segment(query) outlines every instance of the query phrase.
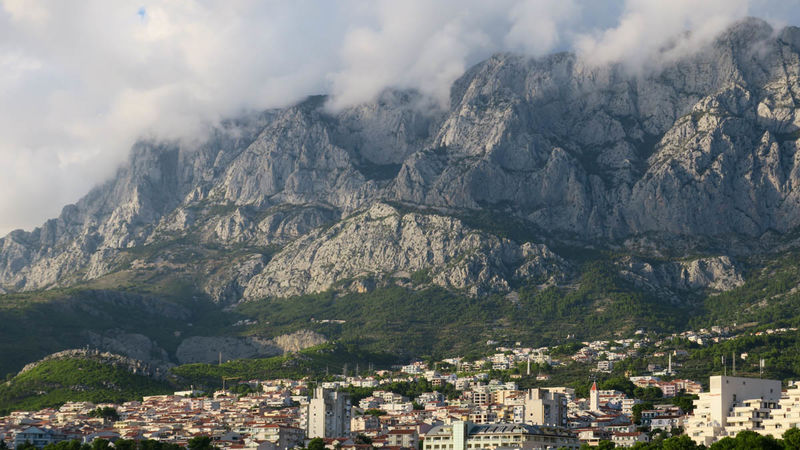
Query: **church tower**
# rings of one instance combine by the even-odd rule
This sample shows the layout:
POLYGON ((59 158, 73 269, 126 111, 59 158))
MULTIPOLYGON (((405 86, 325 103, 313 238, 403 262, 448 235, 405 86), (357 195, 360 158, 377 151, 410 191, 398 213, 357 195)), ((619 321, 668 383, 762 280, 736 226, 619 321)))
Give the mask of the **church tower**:
POLYGON ((589 397, 589 403, 590 401, 589 409, 592 411, 600 411, 599 400, 599 391, 595 381, 592 385, 590 390, 589 397))

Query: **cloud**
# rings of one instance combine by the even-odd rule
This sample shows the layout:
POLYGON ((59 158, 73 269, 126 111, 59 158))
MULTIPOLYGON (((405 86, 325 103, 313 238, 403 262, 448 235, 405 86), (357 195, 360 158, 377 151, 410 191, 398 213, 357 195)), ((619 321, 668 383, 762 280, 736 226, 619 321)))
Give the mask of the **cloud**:
POLYGON ((342 0, 337 2, 237 0, 109 2, 105 0, 87 0, 77 3, 58 0, 0 0, 0 235, 16 227, 31 228, 56 215, 64 204, 75 201, 94 185, 108 178, 124 161, 133 142, 143 134, 172 138, 197 135, 209 124, 247 110, 286 106, 310 94, 331 93, 333 109, 368 100, 388 87, 416 88, 444 105, 452 82, 473 64, 501 50, 540 56, 553 51, 576 49, 600 61, 622 61, 632 65, 641 64, 658 47, 684 29, 703 30, 703 37, 747 13, 798 24, 798 0, 710 0, 706 2, 643 0, 597 2, 593 0, 384 0, 342 0))
POLYGON ((692 0, 671 0, 667 2, 628 0, 617 26, 591 34, 583 34, 577 37, 575 45, 577 52, 588 62, 594 64, 622 63, 635 70, 643 68, 656 57, 672 59, 703 47, 734 21, 748 15, 748 0, 707 0, 700 2, 692 0), (670 50, 665 54, 659 51, 669 46, 670 50))

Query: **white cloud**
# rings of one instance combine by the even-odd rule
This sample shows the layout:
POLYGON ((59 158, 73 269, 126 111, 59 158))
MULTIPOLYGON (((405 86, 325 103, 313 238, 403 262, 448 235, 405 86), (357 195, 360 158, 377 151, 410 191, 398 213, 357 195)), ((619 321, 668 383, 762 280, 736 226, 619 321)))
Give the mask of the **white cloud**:
POLYGON ((684 29, 703 30, 697 36, 708 36, 732 19, 751 12, 796 24, 800 9, 775 0, 644 1, 544 0, 344 0, 336 2, 239 0, 110 2, 106 0, 67 2, 60 0, 0 0, 0 197, 0 235, 17 227, 31 228, 56 215, 65 203, 74 202, 92 186, 111 175, 138 136, 180 137, 198 133, 204 125, 245 110, 288 105, 310 94, 331 93, 334 108, 368 100, 385 88, 394 86, 418 89, 445 104, 451 83, 469 66, 499 50, 538 55, 574 47, 599 60, 639 63, 676 33, 684 29))
POLYGON ((623 63, 633 70, 644 68, 654 57, 670 59, 701 48, 735 20, 745 17, 748 13, 748 0, 742 0, 671 0, 666 2, 656 1, 627 0, 617 26, 592 34, 582 34, 576 40, 575 49, 584 59, 593 64, 623 63), (671 50, 665 54, 659 51, 668 46, 671 50))

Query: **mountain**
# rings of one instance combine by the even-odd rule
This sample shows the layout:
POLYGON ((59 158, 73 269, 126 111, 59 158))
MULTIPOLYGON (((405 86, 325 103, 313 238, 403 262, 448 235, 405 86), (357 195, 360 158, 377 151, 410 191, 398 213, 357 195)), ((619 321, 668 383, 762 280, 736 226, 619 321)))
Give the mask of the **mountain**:
MULTIPOLYGON (((637 299, 644 305, 673 305, 645 325, 676 327, 666 316, 696 317, 713 294, 739 289, 780 253, 795 248, 800 217, 800 113, 800 28, 775 29, 759 19, 747 19, 730 27, 705 48, 634 72, 622 65, 593 66, 566 52, 536 59, 504 53, 475 65, 452 85, 449 107, 437 108, 415 91, 387 91, 371 103, 330 112, 323 97, 313 97, 287 108, 250 114, 226 121, 201 138, 177 142, 141 141, 132 148, 129 162, 112 178, 33 232, 14 231, 0 240, 0 310, 19 315, 20 304, 51 304, 67 298, 76 306, 88 293, 152 299, 188 311, 182 319, 157 319, 175 330, 173 336, 144 336, 159 359, 178 360, 176 351, 186 338, 208 338, 208 349, 221 346, 219 339, 264 339, 308 329, 335 337, 354 332, 311 321, 323 306, 303 310, 312 316, 275 326, 264 312, 257 326, 242 303, 291 304, 301 297, 323 300, 327 294, 395 299, 400 291, 424 308, 421 291, 465 309, 482 299, 502 309, 526 296, 551 295, 587 314, 637 299), (599 260, 607 284, 586 287, 587 280, 595 280, 599 260), (185 326, 189 320, 204 320, 205 330, 185 326)), ((135 334, 136 324, 113 323, 100 330, 120 337, 135 334)), ((76 332, 72 344, 110 345, 76 332)), ((644 315, 624 318, 620 333, 633 328, 644 315)), ((31 358, 61 349, 54 343, 31 358)))

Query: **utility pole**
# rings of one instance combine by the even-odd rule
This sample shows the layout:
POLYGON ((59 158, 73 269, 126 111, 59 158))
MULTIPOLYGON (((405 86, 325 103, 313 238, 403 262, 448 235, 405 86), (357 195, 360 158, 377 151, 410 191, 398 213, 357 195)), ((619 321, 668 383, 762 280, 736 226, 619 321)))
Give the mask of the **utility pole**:
POLYGON ((723 368, 723 376, 726 376, 727 374, 725 362, 725 358, 723 354, 721 357, 721 360, 723 368))
POLYGON ((218 364, 221 365, 222 363, 222 354, 220 350, 218 357, 219 358, 218 360, 218 364))
POLYGON ((735 352, 732 352, 732 375, 735 376, 736 376, 736 357, 735 352))

